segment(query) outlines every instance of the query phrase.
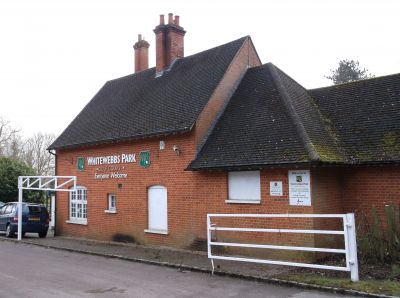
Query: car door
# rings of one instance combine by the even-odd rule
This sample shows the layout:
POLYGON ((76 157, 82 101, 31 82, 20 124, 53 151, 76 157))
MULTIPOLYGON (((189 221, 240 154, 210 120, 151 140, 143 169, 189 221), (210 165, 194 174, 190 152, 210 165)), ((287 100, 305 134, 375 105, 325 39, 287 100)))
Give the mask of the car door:
POLYGON ((3 231, 5 230, 6 219, 5 216, 5 211, 8 204, 6 204, 0 208, 0 230, 3 231))

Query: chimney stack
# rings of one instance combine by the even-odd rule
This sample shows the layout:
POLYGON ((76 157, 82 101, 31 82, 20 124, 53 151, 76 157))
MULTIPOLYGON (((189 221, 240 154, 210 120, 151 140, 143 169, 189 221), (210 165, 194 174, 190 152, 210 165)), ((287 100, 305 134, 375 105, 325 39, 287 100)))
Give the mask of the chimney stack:
POLYGON ((175 16, 175 20, 172 13, 168 13, 168 24, 165 24, 164 15, 160 15, 160 24, 153 30, 156 35, 156 74, 161 74, 166 69, 168 69, 173 61, 178 58, 184 57, 184 36, 186 32, 179 24, 179 16, 175 16))
POLYGON ((148 49, 150 45, 149 44, 146 40, 142 39, 142 35, 140 33, 138 36, 138 41, 134 44, 135 56, 135 73, 148 69, 149 60, 148 55, 148 49))

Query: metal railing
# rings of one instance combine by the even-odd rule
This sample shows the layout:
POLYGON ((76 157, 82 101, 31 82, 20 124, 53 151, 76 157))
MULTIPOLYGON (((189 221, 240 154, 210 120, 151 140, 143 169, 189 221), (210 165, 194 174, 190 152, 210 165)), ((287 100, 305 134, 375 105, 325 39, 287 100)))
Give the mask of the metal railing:
POLYGON ((212 267, 212 272, 214 272, 214 260, 228 260, 267 264, 293 266, 300 267, 331 270, 346 271, 351 273, 351 281, 359 281, 356 239, 355 220, 354 213, 346 214, 207 214, 207 233, 208 257, 211 261, 212 267), (339 235, 343 235, 344 239, 344 249, 307 247, 297 246, 289 246, 261 244, 237 243, 212 241, 212 231, 252 232, 267 233, 285 233, 308 234, 339 235), (212 254, 212 246, 234 247, 281 250, 299 251, 320 252, 344 254, 346 259, 346 266, 337 266, 306 263, 283 261, 252 258, 228 256, 216 255, 212 254), (220 227, 211 221, 212 218, 323 218, 335 218, 342 219, 343 223, 343 230, 323 230, 301 229, 253 228, 227 227, 220 227))

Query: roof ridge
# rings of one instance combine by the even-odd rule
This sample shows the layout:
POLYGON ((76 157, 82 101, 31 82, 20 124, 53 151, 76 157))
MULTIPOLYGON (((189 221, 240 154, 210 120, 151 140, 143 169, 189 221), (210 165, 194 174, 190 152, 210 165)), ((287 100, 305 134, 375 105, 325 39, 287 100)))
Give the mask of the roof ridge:
POLYGON ((388 77, 400 76, 400 73, 395 73, 393 74, 385 75, 381 76, 363 79, 349 82, 338 84, 331 85, 327 86, 309 89, 306 90, 309 91, 314 91, 323 89, 327 89, 336 87, 340 87, 345 86, 359 84, 365 82, 372 81, 376 80, 390 78, 388 77))
POLYGON ((300 138, 303 142, 304 147, 311 161, 318 161, 321 159, 318 153, 312 144, 311 140, 298 114, 289 97, 289 95, 284 86, 277 72, 275 64, 269 63, 265 65, 269 69, 272 78, 277 88, 279 93, 284 101, 285 106, 292 121, 296 129, 299 134, 300 138))

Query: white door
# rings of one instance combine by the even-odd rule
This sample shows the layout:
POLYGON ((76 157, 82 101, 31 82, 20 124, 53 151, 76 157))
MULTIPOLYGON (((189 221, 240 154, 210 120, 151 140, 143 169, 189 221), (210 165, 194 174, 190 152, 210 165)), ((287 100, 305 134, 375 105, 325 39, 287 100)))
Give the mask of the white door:
POLYGON ((148 229, 154 231, 167 232, 168 228, 167 203, 167 189, 162 186, 153 186, 148 189, 148 229))

